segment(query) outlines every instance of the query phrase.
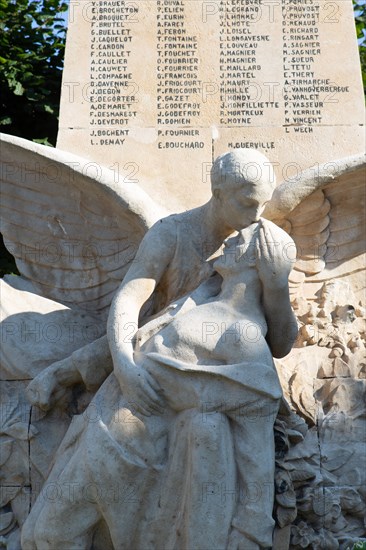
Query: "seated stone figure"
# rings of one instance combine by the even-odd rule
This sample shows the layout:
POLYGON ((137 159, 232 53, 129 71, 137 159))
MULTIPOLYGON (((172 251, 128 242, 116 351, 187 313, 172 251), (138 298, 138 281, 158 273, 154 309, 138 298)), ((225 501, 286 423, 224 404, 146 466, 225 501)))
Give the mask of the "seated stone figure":
POLYGON ((287 292, 287 301, 263 304, 264 287, 273 299, 278 291, 283 296, 293 262, 288 253, 293 243, 286 233, 270 222, 261 219, 226 241, 224 252, 214 263, 214 268, 222 279, 220 290, 208 280, 138 330, 134 346, 134 360, 140 372, 144 372, 160 399, 159 405, 142 412, 138 403, 129 402, 113 373, 103 384, 83 417, 77 419, 66 436, 51 474, 24 527, 22 541, 23 549, 84 549, 94 547, 93 534, 101 523, 107 524, 114 549, 193 548, 258 549, 271 547, 273 526, 274 451, 273 426, 282 392, 266 337, 271 329, 283 356, 291 350, 296 331, 287 292), (268 326, 268 318, 274 319, 276 314, 290 322, 288 333, 275 335, 275 326, 268 326), (45 499, 49 486, 57 487, 57 499, 45 499), (266 314, 268 308, 277 308, 277 312, 266 314))

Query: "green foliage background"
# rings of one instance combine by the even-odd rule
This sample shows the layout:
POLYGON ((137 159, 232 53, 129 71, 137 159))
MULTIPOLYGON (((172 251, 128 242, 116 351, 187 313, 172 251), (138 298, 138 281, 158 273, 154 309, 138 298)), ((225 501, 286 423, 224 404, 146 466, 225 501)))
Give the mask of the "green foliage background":
POLYGON ((366 0, 353 0, 354 10, 356 29, 357 36, 359 44, 359 50, 361 66, 362 75, 365 95, 366 95, 366 0))
POLYGON ((57 0, 0 0, 0 131, 32 140, 54 145, 56 141, 61 83, 66 33, 66 25, 62 13, 68 9, 68 2, 57 0))

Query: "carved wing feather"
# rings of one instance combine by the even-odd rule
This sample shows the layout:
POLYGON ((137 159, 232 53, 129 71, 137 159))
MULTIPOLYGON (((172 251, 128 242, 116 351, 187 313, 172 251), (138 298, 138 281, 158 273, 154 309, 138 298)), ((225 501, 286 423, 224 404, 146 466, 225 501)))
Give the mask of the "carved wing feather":
POLYGON ((358 155, 317 166, 305 171, 295 180, 284 182, 277 187, 272 199, 265 212, 265 216, 284 228, 293 238, 297 247, 298 259, 290 276, 290 280, 298 287, 303 282, 314 283, 340 277, 357 272, 364 267, 366 210, 365 209, 366 183, 365 170, 366 164, 364 155, 358 155))
POLYGON ((355 181, 365 181, 365 155, 359 154, 312 167, 304 171, 295 178, 282 182, 276 189, 270 202, 267 206, 265 213, 268 219, 283 219, 313 193, 318 190, 322 189, 327 185, 333 182, 338 182, 349 186, 355 181))
POLYGON ((116 174, 110 170, 73 155, 54 149, 2 134, 0 140, 1 166, 0 170, 1 190, 1 228, 6 246, 14 256, 20 273, 32 281, 36 291, 48 298, 61 302, 71 307, 100 311, 108 307, 115 291, 134 257, 142 237, 155 221, 168 213, 158 205, 138 186, 130 182, 115 181, 116 174), (92 176, 97 173, 97 179, 92 176))

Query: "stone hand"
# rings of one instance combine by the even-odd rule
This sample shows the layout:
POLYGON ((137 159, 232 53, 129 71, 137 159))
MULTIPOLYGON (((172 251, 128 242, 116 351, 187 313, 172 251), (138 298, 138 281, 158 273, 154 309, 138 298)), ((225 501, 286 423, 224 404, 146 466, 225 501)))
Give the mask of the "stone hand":
POLYGON ((150 416, 156 414, 163 414, 164 410, 165 402, 160 386, 146 370, 134 364, 129 364, 128 366, 118 367, 115 366, 114 372, 121 387, 123 394, 133 409, 145 416, 150 416))
POLYGON ((271 230, 270 224, 265 219, 260 219, 258 226, 258 237, 256 245, 257 249, 256 256, 256 265, 260 279, 264 287, 269 290, 276 290, 287 287, 288 277, 295 261, 293 257, 296 253, 295 246, 290 242, 285 246, 277 241, 271 230))
POLYGON ((58 375, 58 370, 63 367, 65 361, 60 361, 52 365, 36 376, 28 386, 26 390, 27 398, 32 405, 36 406, 45 411, 51 409, 54 405, 57 402, 68 393, 68 388, 60 382, 58 375))

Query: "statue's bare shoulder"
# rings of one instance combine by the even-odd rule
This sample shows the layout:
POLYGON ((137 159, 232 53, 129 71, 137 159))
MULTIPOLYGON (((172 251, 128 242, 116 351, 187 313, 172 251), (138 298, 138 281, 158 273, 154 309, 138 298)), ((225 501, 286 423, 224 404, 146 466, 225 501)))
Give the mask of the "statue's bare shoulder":
POLYGON ((175 216, 173 215, 161 219, 156 222, 146 234, 142 240, 136 255, 127 274, 126 279, 145 278, 151 278, 159 281, 174 255, 176 243, 176 227, 175 216))

